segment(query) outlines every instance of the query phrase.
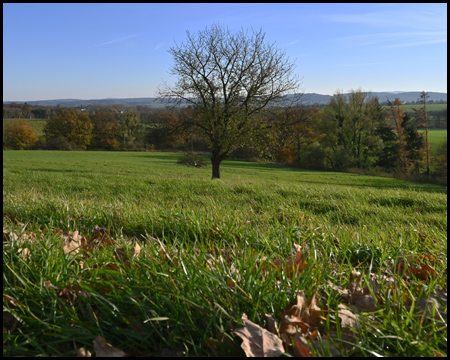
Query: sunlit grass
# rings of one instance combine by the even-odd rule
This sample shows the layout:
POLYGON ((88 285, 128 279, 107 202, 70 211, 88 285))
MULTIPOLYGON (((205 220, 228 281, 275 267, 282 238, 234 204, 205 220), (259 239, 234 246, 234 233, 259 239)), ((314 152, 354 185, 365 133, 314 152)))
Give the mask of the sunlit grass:
MULTIPOLYGON (((337 307, 341 297, 326 286, 329 281, 345 285, 354 266, 368 278, 371 273, 381 274, 390 269, 394 261, 406 253, 416 254, 429 253, 436 255, 439 261, 436 270, 441 275, 426 282, 427 289, 416 279, 399 282, 398 294, 408 293, 415 300, 438 286, 446 286, 447 240, 447 200, 445 187, 353 174, 296 170, 274 165, 224 161, 221 180, 210 181, 210 168, 192 168, 175 164, 179 155, 168 153, 76 152, 6 151, 4 155, 3 201, 4 229, 20 234, 36 233, 39 240, 33 242, 24 235, 17 240, 4 243, 4 293, 18 302, 14 308, 4 296, 4 305, 19 321, 17 328, 4 336, 4 355, 74 356, 80 346, 92 350, 92 339, 99 334, 126 353, 158 356, 164 348, 173 349, 181 346, 186 355, 217 356, 208 345, 211 340, 220 348, 220 355, 243 354, 231 330, 240 326, 243 312, 254 322, 264 325, 266 312, 275 316, 303 289, 309 298, 315 289, 320 289, 320 306, 337 307), (114 245, 95 251, 80 265, 80 256, 63 253, 60 238, 50 230, 58 228, 91 236, 95 225, 111 229, 111 235, 117 243, 131 251, 130 240, 141 245, 141 253, 131 261, 131 267, 123 267, 114 255, 114 245), (279 271, 264 271, 260 264, 271 259, 288 259, 293 242, 303 246, 308 259, 302 274, 291 278, 279 271), (78 288, 90 296, 79 295, 70 302, 62 300, 58 292, 43 285, 47 280, 60 289, 78 288), (231 262, 219 261, 212 267, 208 265, 208 252, 224 249, 231 255, 231 262), (372 254, 377 258, 358 264, 359 252, 372 254), (218 334, 233 341, 235 349, 218 340, 218 334), (30 254, 25 258, 18 250, 27 246, 30 254), (151 240, 151 236, 160 238, 162 246, 151 240)), ((434 356, 438 353, 446 353, 446 337, 439 320, 419 321, 401 305, 401 299, 388 298, 397 307, 380 306, 379 314, 365 323, 359 332, 361 339, 354 355, 434 356)))

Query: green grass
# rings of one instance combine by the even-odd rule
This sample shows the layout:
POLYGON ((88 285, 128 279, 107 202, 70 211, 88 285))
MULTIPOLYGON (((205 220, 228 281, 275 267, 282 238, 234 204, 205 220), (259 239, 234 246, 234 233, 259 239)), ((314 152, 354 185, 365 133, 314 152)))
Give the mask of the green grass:
MULTIPOLYGON (((432 151, 436 151, 440 144, 442 144, 447 138, 447 130, 445 129, 430 129, 428 133, 428 137, 429 141, 431 144, 431 149, 432 151)), ((419 132, 424 132, 424 130, 419 130, 419 132)))
MULTIPOLYGON (((430 111, 439 111, 447 108, 447 104, 427 104, 427 110, 430 111)), ((406 112, 414 112, 413 108, 421 108, 422 105, 420 104, 416 104, 412 105, 402 105, 401 107, 405 109, 406 112)), ((387 109, 388 107, 387 105, 383 106, 383 107, 387 109)))
MULTIPOLYGON (((345 285, 354 266, 366 275, 389 273, 393 261, 404 253, 430 253, 438 257, 438 263, 433 265, 440 276, 427 280, 425 289, 418 279, 399 278, 396 292, 407 292, 412 300, 425 296, 438 286, 446 288, 447 238, 447 200, 445 187, 363 175, 301 170, 266 164, 226 161, 222 165, 222 179, 211 182, 211 168, 193 168, 175 164, 180 154, 164 153, 14 151, 3 151, 3 199, 4 229, 20 234, 36 233, 37 241, 22 234, 17 240, 4 242, 4 306, 19 320, 16 330, 4 334, 4 356, 73 356, 81 345, 92 352, 92 340, 99 334, 126 353, 160 355, 163 348, 173 349, 181 345, 187 355, 215 356, 208 344, 216 342, 220 355, 243 354, 231 329, 242 326, 241 315, 245 312, 252 321, 264 326, 264 313, 276 317, 301 289, 310 297, 314 289, 319 289, 319 307, 336 309, 342 298, 327 286, 328 281, 345 285), (114 245, 94 252, 80 266, 81 255, 67 255, 62 250, 61 240, 51 229, 76 231, 89 238, 95 225, 110 228, 116 243, 130 249, 128 238, 142 245, 141 253, 131 260, 131 267, 123 267, 114 256, 114 245), (266 256, 270 259, 287 259, 293 242, 303 245, 308 260, 302 273, 292 279, 279 271, 265 272, 257 265, 266 256), (90 296, 79 294, 71 302, 63 300, 59 292, 44 286, 47 280, 62 290, 78 287, 90 296), (207 265, 208 253, 215 248, 227 250, 232 262, 221 261, 213 268, 207 265), (370 263, 358 263, 359 248, 375 256, 370 263), (217 334, 230 340, 236 349, 217 340, 217 334), (31 254, 25 259, 18 251, 26 246, 31 254), (150 236, 158 237, 163 245, 151 241, 150 236), (162 256, 163 250, 171 255, 170 260, 162 256), (236 287, 229 287, 229 279, 235 280, 236 287), (5 294, 15 301, 13 306, 5 294)), ((394 300, 387 289, 383 294, 388 294, 376 315, 363 323, 351 355, 434 356, 438 353, 446 354, 446 325, 431 317, 421 321, 399 301, 390 307, 386 304, 394 300)), ((327 317, 322 332, 332 327, 332 321, 327 317)))

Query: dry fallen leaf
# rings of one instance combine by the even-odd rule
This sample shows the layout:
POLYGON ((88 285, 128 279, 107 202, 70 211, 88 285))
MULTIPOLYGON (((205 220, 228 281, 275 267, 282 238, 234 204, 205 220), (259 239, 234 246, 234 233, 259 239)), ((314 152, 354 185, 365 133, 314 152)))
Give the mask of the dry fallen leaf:
POLYGON ((325 335, 321 338, 319 338, 316 331, 306 337, 301 333, 297 333, 294 338, 294 354, 298 357, 311 357, 313 356, 310 350, 307 339, 311 342, 312 346, 314 347, 321 357, 324 357, 325 355, 322 350, 329 348, 330 354, 333 357, 338 357, 342 356, 341 354, 329 339, 325 335))
POLYGON ((357 324, 357 315, 350 311, 346 306, 342 304, 338 304, 338 315, 340 319, 340 323, 342 327, 344 327, 355 328, 357 324))
POLYGON ((114 347, 110 344, 106 342, 106 341, 103 337, 99 336, 98 336, 93 340, 94 346, 94 350, 96 354, 96 357, 125 357, 126 353, 121 350, 114 347))
POLYGON ((58 295, 64 302, 69 304, 72 305, 74 300, 78 298, 79 297, 87 297, 90 295, 86 291, 82 290, 80 286, 76 284, 74 285, 69 285, 60 291, 58 295))
POLYGON ((430 295, 429 297, 422 297, 417 300, 415 304, 415 310, 429 317, 431 316, 434 306, 435 310, 435 317, 438 321, 441 318, 447 320, 447 289, 439 290, 441 289, 435 289, 430 295))
POLYGON ((305 334, 310 330, 320 326, 322 311, 316 304, 316 290, 310 300, 308 302, 303 290, 300 290, 297 295, 297 304, 289 305, 279 314, 282 321, 280 329, 280 336, 287 344, 291 344, 292 337, 296 335, 299 331, 299 328, 305 334))
POLYGON ((401 274, 408 275, 412 275, 420 279, 426 280, 433 277, 438 277, 439 275, 433 268, 432 266, 437 260, 436 256, 427 254, 422 254, 418 256, 414 256, 413 254, 403 254, 405 255, 397 260, 395 266, 397 271, 401 274))
POLYGON ((91 357, 91 355, 90 351, 86 351, 84 347, 82 347, 77 350, 77 356, 75 357, 91 357))
MULTIPOLYGON (((377 310, 376 302, 370 293, 370 291, 367 286, 364 290, 362 287, 362 274, 354 269, 350 276, 350 281, 347 287, 348 291, 348 300, 350 304, 355 306, 358 309, 367 312, 373 312, 377 310)), ((352 309, 357 310, 353 308, 353 306, 352 309)))
MULTIPOLYGON (((294 243, 291 249, 291 257, 288 259, 280 259, 276 258, 269 262, 270 265, 276 268, 284 271, 285 275, 289 277, 293 277, 297 273, 301 273, 304 268, 304 253, 301 249, 300 245, 294 243)), ((264 271, 268 271, 268 257, 264 256, 261 262, 257 262, 259 268, 261 266, 264 271)))
POLYGON ((275 319, 273 319, 272 315, 268 314, 265 314, 266 326, 269 331, 279 337, 280 336, 279 334, 278 327, 277 323, 275 319))
POLYGON ((245 352, 247 357, 280 357, 284 352, 283 344, 281 339, 272 333, 247 319, 247 315, 243 313, 242 318, 245 327, 234 330, 234 333, 240 337, 243 341, 241 346, 245 352))

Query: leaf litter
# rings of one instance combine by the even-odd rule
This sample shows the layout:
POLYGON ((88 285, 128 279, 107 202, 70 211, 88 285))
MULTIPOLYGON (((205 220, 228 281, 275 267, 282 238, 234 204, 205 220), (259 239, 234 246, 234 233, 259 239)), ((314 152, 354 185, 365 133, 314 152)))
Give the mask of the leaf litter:
MULTIPOLYGON (((327 305, 320 307, 318 301, 318 288, 312 289, 312 296, 308 299, 303 290, 298 291, 296 300, 279 312, 279 321, 271 314, 265 314, 267 330, 249 320, 246 314, 242 314, 243 327, 231 331, 242 340, 241 346, 247 357, 262 356, 280 356, 287 353, 294 356, 310 357, 314 354, 337 356, 352 353, 354 347, 350 345, 359 342, 357 333, 361 314, 371 314, 372 318, 380 308, 382 301, 381 289, 392 289, 396 287, 395 276, 382 276, 373 274, 364 288, 362 284, 363 275, 354 269, 345 288, 336 283, 328 282, 328 289, 339 292, 345 303, 339 303, 336 310, 329 309, 327 305), (335 319, 327 328, 324 323, 328 316, 335 319)), ((108 229, 96 225, 89 237, 82 236, 78 231, 71 232, 55 229, 51 232, 61 240, 62 249, 65 254, 79 259, 79 264, 82 269, 85 260, 94 252, 112 245, 116 260, 125 267, 131 267, 131 261, 141 253, 141 245, 136 241, 127 240, 127 248, 117 245, 117 240, 112 237, 108 229)), ((412 277, 425 281, 439 276, 433 266, 437 260, 435 256, 426 254, 418 256, 406 254, 395 263, 392 273, 407 279, 412 277)), ((414 311, 423 317, 435 316, 446 328, 447 290, 435 288, 428 294, 413 301, 406 296, 405 305, 408 311, 414 305, 414 311)), ((286 259, 276 258, 271 260, 266 256, 257 264, 266 273, 276 270, 290 278, 302 273, 305 268, 307 255, 300 245, 294 243, 291 250, 291 256, 286 259)), ((233 268, 234 258, 242 256, 242 251, 214 248, 203 257, 207 267, 212 271, 223 265, 230 267, 234 278, 227 278, 227 284, 233 290, 241 278, 238 270, 233 268)), ((48 280, 43 283, 45 288, 56 292, 65 303, 73 305, 74 300, 80 297, 87 297, 91 295, 77 284, 69 285, 61 289, 48 280)), ((19 234, 3 229, 3 241, 25 244, 17 250, 24 260, 29 260, 30 250, 26 245, 38 240, 40 235, 32 232, 19 234)), ((102 336, 96 336, 93 341, 93 350, 98 357, 121 357, 128 356, 125 352, 108 343, 102 336)), ((179 252, 169 254, 164 244, 157 238, 150 236, 146 240, 159 248, 161 261, 170 261, 174 266, 178 266, 179 252)), ((3 331, 11 333, 16 330, 19 321, 9 310, 3 311, 4 324, 3 331)), ((184 348, 179 347, 175 349, 163 349, 159 356, 184 356, 184 348)), ((10 310, 24 305, 4 293, 4 298, 10 310)), ((91 352, 82 347, 77 350, 77 357, 92 357, 91 352)), ((128 319, 133 328, 143 332, 139 319, 128 319)), ((217 346, 210 341, 207 346, 217 352, 217 346)), ((115 264, 109 270, 120 271, 115 264)), ((222 335, 220 342, 225 341, 222 335)))

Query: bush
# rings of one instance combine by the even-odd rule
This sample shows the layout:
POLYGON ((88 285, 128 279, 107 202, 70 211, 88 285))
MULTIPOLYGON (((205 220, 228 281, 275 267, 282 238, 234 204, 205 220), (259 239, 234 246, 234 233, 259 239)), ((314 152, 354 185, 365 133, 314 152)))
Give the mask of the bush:
POLYGON ((198 167, 205 167, 207 166, 207 162, 202 158, 198 155, 187 153, 189 154, 186 154, 177 161, 177 164, 189 166, 198 167))
POLYGON ((77 150, 76 146, 72 143, 67 140, 64 136, 57 136, 47 140, 45 148, 48 150, 62 150, 64 151, 77 150))

